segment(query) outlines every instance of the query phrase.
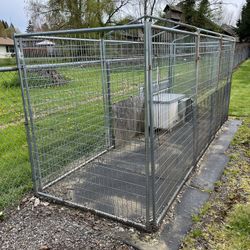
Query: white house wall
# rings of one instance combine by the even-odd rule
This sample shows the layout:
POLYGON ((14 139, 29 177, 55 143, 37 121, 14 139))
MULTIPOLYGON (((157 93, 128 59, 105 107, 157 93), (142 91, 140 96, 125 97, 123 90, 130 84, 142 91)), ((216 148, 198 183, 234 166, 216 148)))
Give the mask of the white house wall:
POLYGON ((7 46, 0 45, 0 58, 5 58, 10 56, 8 52, 7 54, 6 47, 7 46))

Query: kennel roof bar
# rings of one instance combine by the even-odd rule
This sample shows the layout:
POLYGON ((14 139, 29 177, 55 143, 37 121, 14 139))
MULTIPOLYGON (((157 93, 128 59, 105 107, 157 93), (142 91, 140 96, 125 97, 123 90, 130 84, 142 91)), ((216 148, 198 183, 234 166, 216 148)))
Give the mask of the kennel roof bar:
POLYGON ((232 38, 234 37, 230 36, 216 32, 208 30, 201 28, 191 25, 180 22, 174 21, 169 19, 165 19, 160 17, 148 16, 144 16, 148 18, 157 20, 166 22, 175 24, 181 26, 194 29, 196 30, 200 30, 202 32, 213 34, 218 36, 229 37, 227 38, 232 38))
POLYGON ((193 35, 197 36, 197 33, 188 31, 181 30, 177 30, 173 28, 160 26, 158 25, 152 25, 152 28, 158 29, 160 30, 172 32, 176 32, 184 34, 193 35))
POLYGON ((14 37, 18 38, 19 37, 30 37, 34 36, 53 35, 67 34, 84 33, 100 32, 104 31, 121 30, 133 29, 142 28, 145 26, 142 24, 129 24, 131 25, 126 25, 110 26, 104 27, 86 28, 78 29, 60 30, 56 31, 40 32, 28 33, 14 34, 14 37))
POLYGON ((220 33, 220 37, 210 35, 206 34, 200 34, 201 37, 205 37, 214 39, 226 41, 234 42, 237 40, 233 37, 223 37, 222 33, 221 35, 220 33))
MULTIPOLYGON (((184 34, 193 35, 197 36, 198 34, 197 32, 193 32, 181 30, 177 30, 173 28, 160 26, 156 25, 152 25, 152 29, 153 28, 166 31, 172 32, 176 32, 184 34)), ((223 37, 221 34, 220 37, 216 36, 209 35, 205 34, 200 34, 200 36, 205 37, 211 38, 219 40, 229 41, 234 42, 236 38, 230 37, 231 39, 223 37)))

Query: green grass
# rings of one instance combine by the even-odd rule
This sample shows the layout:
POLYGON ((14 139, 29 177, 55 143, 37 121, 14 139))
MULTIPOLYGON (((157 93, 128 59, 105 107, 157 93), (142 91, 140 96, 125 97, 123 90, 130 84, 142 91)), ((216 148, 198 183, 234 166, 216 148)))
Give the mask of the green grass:
POLYGON ((0 174, 1 172, 0 179, 0 211, 11 204, 13 204, 18 200, 19 200, 24 193, 31 189, 32 185, 31 180, 31 171, 29 162, 25 131, 23 125, 15 125, 4 129, 0 129, 0 174))
POLYGON ((250 100, 249 102, 250 94, 250 60, 248 60, 239 66, 239 68, 234 72, 233 76, 232 85, 231 95, 230 106, 230 115, 240 117, 245 117, 250 116, 250 100))
POLYGON ((16 66, 16 60, 13 56, 13 58, 0 58, 0 67, 12 66, 16 66))

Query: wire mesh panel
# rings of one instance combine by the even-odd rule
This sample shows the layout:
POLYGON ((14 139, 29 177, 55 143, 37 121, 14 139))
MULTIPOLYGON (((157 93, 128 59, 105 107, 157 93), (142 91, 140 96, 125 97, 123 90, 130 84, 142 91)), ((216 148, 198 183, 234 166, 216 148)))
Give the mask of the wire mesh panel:
POLYGON ((155 131, 154 138, 154 142, 155 192, 155 210, 158 218, 164 211, 170 202, 174 194, 192 165, 193 159, 193 121, 192 108, 196 90, 195 51, 195 34, 185 34, 158 28, 153 28, 152 36, 153 58, 153 90, 152 96, 153 102, 153 126, 155 131))
POLYGON ((146 209, 145 143, 144 130, 144 47, 142 28, 122 31, 101 32, 65 34, 59 36, 51 35, 30 36, 17 39, 17 46, 19 50, 19 59, 26 104, 26 110, 29 121, 29 137, 33 166, 33 174, 36 185, 37 191, 87 208, 118 217, 132 220, 136 223, 145 223, 146 209))
POLYGON ((20 35, 15 36, 19 71, 21 81, 33 175, 33 181, 37 194, 45 196, 61 202, 91 210, 150 230, 154 226, 158 226, 173 199, 222 124, 227 118, 233 60, 234 40, 216 34, 208 35, 194 27, 184 26, 180 29, 160 24, 158 19, 149 18, 152 22, 146 20, 143 24, 20 35))

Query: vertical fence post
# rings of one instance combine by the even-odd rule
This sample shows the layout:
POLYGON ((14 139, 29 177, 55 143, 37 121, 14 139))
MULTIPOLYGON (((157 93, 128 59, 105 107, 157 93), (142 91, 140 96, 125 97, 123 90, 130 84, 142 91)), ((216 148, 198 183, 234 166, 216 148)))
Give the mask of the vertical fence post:
POLYGON ((232 76, 234 64, 234 56, 236 44, 236 41, 234 40, 232 45, 231 56, 230 71, 229 75, 230 73, 230 79, 228 83, 226 84, 228 84, 227 89, 228 90, 227 93, 227 99, 226 110, 227 108, 226 113, 226 121, 228 118, 229 108, 230 100, 231 92, 232 76))
POLYGON ((216 100, 217 107, 216 110, 217 110, 216 117, 216 128, 215 133, 216 133, 220 126, 220 119, 221 113, 219 109, 220 109, 220 102, 219 87, 221 75, 221 69, 222 53, 222 44, 223 38, 221 34, 219 46, 218 68, 218 72, 216 88, 216 98, 215 96, 216 100))
POLYGON ((152 75, 152 46, 151 23, 146 20, 144 24, 144 46, 145 68, 145 126, 146 160, 145 172, 146 174, 146 225, 149 229, 153 223, 154 227, 156 223, 155 206, 155 190, 154 186, 155 182, 154 174, 155 176, 154 155, 154 130, 153 109, 152 111, 153 106, 152 75))
POLYGON ((200 55, 199 51, 200 47, 200 31, 201 30, 197 29, 197 34, 195 44, 195 95, 194 99, 193 116, 193 129, 194 127, 193 136, 193 165, 195 165, 198 157, 198 94, 199 76, 199 67, 200 55))
POLYGON ((108 61, 106 61, 106 66, 107 84, 107 100, 108 110, 108 114, 109 136, 109 141, 110 147, 114 145, 114 140, 112 130, 112 111, 111 94, 111 79, 110 77, 111 73, 110 66, 110 62, 108 61))
POLYGON ((35 193, 36 193, 42 189, 41 178, 39 163, 38 149, 37 148, 35 135, 34 128, 33 117, 33 113, 31 107, 29 91, 29 88, 27 82, 27 76, 26 69, 21 61, 21 58, 23 61, 23 54, 22 56, 23 51, 22 44, 22 38, 19 38, 17 43, 17 40, 14 36, 14 43, 16 54, 16 60, 18 68, 20 82, 21 86, 22 98, 24 110, 25 122, 26 134, 28 143, 29 153, 29 157, 31 164, 32 172, 33 188, 35 193))
POLYGON ((112 111, 110 94, 110 67, 109 62, 106 61, 106 59, 105 42, 103 38, 100 41, 100 57, 101 61, 102 81, 102 89, 104 108, 104 121, 106 133, 106 147, 109 148, 111 147, 113 142, 112 137, 112 132, 111 113, 112 111))
POLYGON ((175 34, 173 33, 169 34, 171 35, 171 41, 172 41, 169 48, 169 66, 168 64, 169 68, 168 72, 169 84, 169 92, 172 93, 173 91, 172 86, 173 88, 173 73, 174 75, 173 69, 173 65, 175 65, 174 62, 174 48, 175 34))

